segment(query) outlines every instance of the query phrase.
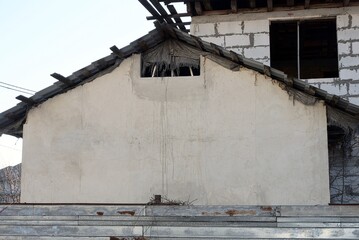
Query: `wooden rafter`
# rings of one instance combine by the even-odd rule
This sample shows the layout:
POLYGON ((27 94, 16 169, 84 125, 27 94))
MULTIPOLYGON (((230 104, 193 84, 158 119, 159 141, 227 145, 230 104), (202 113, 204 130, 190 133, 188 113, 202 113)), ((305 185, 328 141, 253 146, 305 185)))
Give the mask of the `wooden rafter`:
POLYGON ((254 0, 249 0, 250 8, 255 8, 256 6, 256 1, 254 0))
MULTIPOLYGON (((191 13, 177 13, 175 14, 169 14, 168 17, 173 18, 187 17, 191 16, 191 13)), ((151 16, 146 17, 147 20, 157 20, 162 19, 162 17, 158 18, 160 17, 151 16)), ((171 6, 173 5, 169 5, 167 6, 171 6)))
POLYGON ((310 5, 310 0, 305 0, 305 1, 304 5, 305 3, 304 8, 307 9, 308 9, 310 5))
POLYGON ((267 11, 273 11, 273 0, 267 0, 267 11))
POLYGON ((36 104, 35 103, 33 100, 22 95, 20 95, 15 98, 21 101, 30 105, 36 104))
POLYGON ((171 24, 174 23, 170 17, 168 17, 168 13, 166 11, 159 2, 158 0, 149 0, 159 13, 163 16, 167 23, 171 24))
POLYGON ((72 84, 70 80, 69 79, 65 77, 60 74, 56 73, 52 73, 54 74, 49 75, 61 82, 67 85, 71 85, 72 84))
POLYGON ((202 3, 203 1, 204 8, 206 11, 210 11, 213 10, 210 0, 203 0, 202 3))
POLYGON ((237 0, 231 0, 231 9, 232 13, 237 13, 238 11, 237 0))
POLYGON ((162 18, 163 19, 160 14, 156 11, 156 9, 152 7, 153 6, 146 1, 148 0, 138 0, 151 14, 153 16, 159 18, 157 19, 161 19, 161 21, 163 21, 162 18))
POLYGON ((195 8, 197 15, 202 15, 203 11, 201 2, 197 1, 195 3, 195 8))
MULTIPOLYGON (((187 30, 184 25, 180 25, 183 23, 181 19, 179 17, 175 17, 173 18, 176 23, 180 29, 185 31, 186 30, 187 30)), ((170 13, 173 15, 177 14, 177 12, 174 6, 172 5, 167 5, 167 7, 170 13)))

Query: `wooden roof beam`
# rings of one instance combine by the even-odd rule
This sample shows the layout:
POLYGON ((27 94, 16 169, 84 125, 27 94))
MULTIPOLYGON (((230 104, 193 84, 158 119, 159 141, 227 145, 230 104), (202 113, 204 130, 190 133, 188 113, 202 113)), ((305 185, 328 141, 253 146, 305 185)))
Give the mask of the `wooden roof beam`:
MULTIPOLYGON (((177 14, 172 14, 168 15, 168 17, 173 18, 188 17, 192 15, 189 13, 175 13, 177 14)), ((157 17, 151 16, 146 17, 147 20, 159 20, 163 18, 161 16, 160 19, 157 17)), ((166 7, 171 6, 173 5, 169 5, 166 7)))
POLYGON ((210 0, 203 0, 204 9, 207 11, 210 11, 214 9, 212 8, 210 0))
POLYGON ((171 18, 168 17, 168 13, 167 12, 162 6, 159 2, 158 0, 149 0, 156 9, 163 17, 166 21, 166 22, 170 24, 174 23, 171 18))
POLYGON ((125 57, 123 53, 121 51, 115 44, 114 46, 110 47, 110 50, 121 59, 124 59, 125 57))
POLYGON ((343 5, 345 6, 349 6, 350 0, 343 0, 343 5))
POLYGON ((197 14, 198 15, 202 15, 203 13, 202 5, 200 1, 196 1, 195 4, 195 10, 197 14))
POLYGON ((310 5, 310 0, 305 0, 305 1, 304 5, 305 3, 304 7, 305 9, 309 9, 310 5))
POLYGON ((33 100, 22 95, 20 95, 15 98, 25 103, 30 105, 34 105, 35 103, 33 100))
POLYGON ((194 0, 159 0, 159 2, 163 2, 167 5, 171 4, 172 3, 176 3, 180 2, 181 3, 186 3, 184 4, 196 1, 194 0))
POLYGON ((61 82, 67 85, 71 85, 72 84, 70 80, 67 78, 57 73, 52 73, 54 74, 49 75, 61 82))
POLYGON ((273 11, 273 0, 267 0, 267 10, 268 12, 273 11))
POLYGON ((237 13, 238 11, 237 0, 231 0, 231 9, 232 13, 237 13))
MULTIPOLYGON (((181 19, 178 17, 174 17, 174 20, 177 25, 178 23, 178 27, 182 30, 187 30, 185 26, 184 25, 180 25, 183 23, 181 19)), ((177 12, 174 6, 172 5, 167 5, 167 7, 170 13, 173 15, 177 14, 177 12)))
POLYGON ((163 17, 157 12, 155 8, 153 8, 151 4, 149 4, 147 0, 138 0, 152 15, 153 16, 158 18, 159 20, 163 22, 163 17))
POLYGON ((249 1, 250 7, 251 8, 255 8, 256 6, 256 0, 249 0, 250 2, 249 1))

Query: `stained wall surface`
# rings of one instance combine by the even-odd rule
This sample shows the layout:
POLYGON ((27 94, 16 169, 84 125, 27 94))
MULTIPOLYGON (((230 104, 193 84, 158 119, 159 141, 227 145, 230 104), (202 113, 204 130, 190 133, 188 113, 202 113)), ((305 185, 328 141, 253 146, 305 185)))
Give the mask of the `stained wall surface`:
POLYGON ((224 15, 202 16, 192 17, 191 34, 195 35, 206 41, 212 42, 228 49, 236 52, 246 57, 263 63, 270 66, 270 27, 271 22, 280 21, 303 20, 328 19, 336 19, 337 29, 339 78, 327 78, 303 79, 312 85, 342 97, 355 104, 359 104, 359 7, 349 7, 344 8, 311 9, 291 11, 279 11, 259 13, 245 13, 224 15))
POLYGON ((30 111, 24 129, 22 188, 21 201, 31 203, 147 203, 154 194, 160 194, 172 200, 188 201, 197 204, 245 205, 308 204, 327 204, 329 200, 329 187, 326 118, 326 108, 321 101, 309 107, 290 98, 275 81, 244 67, 237 71, 228 70, 206 58, 201 59, 201 75, 197 77, 140 78, 140 55, 134 55, 124 61, 112 72, 47 101, 30 111))

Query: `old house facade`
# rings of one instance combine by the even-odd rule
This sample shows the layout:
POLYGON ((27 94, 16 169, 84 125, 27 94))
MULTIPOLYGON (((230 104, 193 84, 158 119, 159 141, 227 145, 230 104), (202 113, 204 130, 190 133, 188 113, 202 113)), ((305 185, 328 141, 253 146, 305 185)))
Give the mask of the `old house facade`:
MULTIPOLYGON (((356 96, 325 90, 325 83, 336 87, 338 82, 355 87, 356 65, 344 67, 343 60, 355 64, 356 40, 351 37, 338 43, 348 45, 350 53, 339 57, 337 68, 333 67, 333 54, 340 50, 333 50, 333 38, 317 46, 319 34, 314 34, 314 39, 303 38, 303 46, 311 45, 319 52, 318 68, 313 68, 315 56, 305 51, 304 57, 294 50, 295 60, 288 50, 293 45, 284 46, 285 40, 302 39, 300 33, 318 31, 329 36, 347 30, 347 35, 357 31, 353 24, 357 7, 353 6, 344 15, 344 8, 326 9, 337 13, 325 18, 313 17, 316 10, 299 10, 292 13, 281 11, 221 15, 226 9, 215 10, 215 6, 222 8, 227 5, 211 5, 209 1, 197 1, 187 4, 193 19, 191 31, 195 36, 184 33, 185 29, 172 28, 167 20, 156 24, 156 29, 122 49, 111 47, 112 54, 66 77, 56 73, 51 75, 59 81, 29 98, 19 96, 20 104, 0 114, 0 132, 24 138, 22 174, 22 203, 147 203, 155 193, 171 199, 189 201, 204 205, 283 205, 345 203, 357 203, 357 134, 359 107, 347 100, 356 96), (313 74, 320 83, 316 85, 311 79, 302 79, 300 74, 313 74), (351 79, 339 79, 345 70, 354 74, 351 79), (275 41, 282 41, 274 51, 272 42, 273 32, 275 41), (348 19, 347 29, 337 22, 348 19), (204 10, 210 6, 209 17, 204 10), (298 16, 306 18, 302 23, 298 16), (284 19, 285 13, 290 19, 284 19)), ((296 40, 297 51, 302 45, 296 40)))
POLYGON ((153 194, 160 194, 171 199, 196 201, 196 204, 260 205, 279 204, 325 204, 330 203, 327 125, 328 119, 336 120, 339 115, 355 122, 359 108, 343 99, 311 86, 302 81, 290 79, 282 72, 241 56, 162 24, 154 31, 123 48, 112 47, 113 54, 96 62, 66 78, 58 74, 52 75, 60 81, 29 98, 19 97, 23 102, 1 115, 3 133, 22 134, 24 140, 22 172, 22 202, 43 203, 47 202, 58 203, 140 203, 147 202, 153 194))

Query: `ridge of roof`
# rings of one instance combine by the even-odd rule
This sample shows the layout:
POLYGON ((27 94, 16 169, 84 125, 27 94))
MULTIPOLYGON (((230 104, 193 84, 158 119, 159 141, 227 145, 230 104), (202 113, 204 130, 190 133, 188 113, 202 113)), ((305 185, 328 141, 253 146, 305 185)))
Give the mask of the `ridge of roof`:
POLYGON ((110 47, 112 54, 98 60, 66 77, 56 73, 50 75, 59 81, 46 88, 37 92, 31 97, 28 98, 21 95, 17 97, 21 102, 12 108, 0 113, 0 135, 7 134, 17 137, 22 137, 22 127, 28 111, 33 107, 38 105, 44 102, 48 99, 72 89, 96 78, 99 74, 117 67, 126 58, 134 54, 143 52, 161 43, 167 39, 172 38, 186 43, 201 50, 230 61, 239 66, 243 66, 258 72, 278 81, 289 87, 321 100, 325 101, 326 104, 350 114, 355 117, 359 117, 359 107, 342 98, 310 85, 303 81, 295 78, 291 79, 284 72, 250 59, 245 58, 237 53, 228 50, 215 44, 204 41, 197 37, 186 33, 167 24, 155 22, 155 29, 142 37, 132 42, 128 45, 120 49, 115 46, 110 47))

